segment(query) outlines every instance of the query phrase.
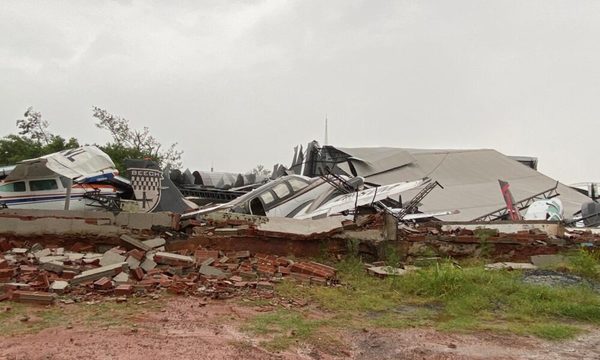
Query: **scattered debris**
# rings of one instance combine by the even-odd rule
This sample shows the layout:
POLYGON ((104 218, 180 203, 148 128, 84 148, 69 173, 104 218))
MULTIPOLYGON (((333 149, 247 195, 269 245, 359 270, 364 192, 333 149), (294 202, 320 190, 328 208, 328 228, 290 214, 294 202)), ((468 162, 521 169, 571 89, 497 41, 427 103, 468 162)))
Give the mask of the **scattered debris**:
POLYGON ((367 270, 369 273, 378 277, 382 277, 382 278, 390 276, 398 276, 406 274, 409 271, 401 268, 396 268, 388 266, 375 266, 373 267, 369 267, 367 270))
MULTIPOLYGON (((336 270, 326 265, 310 261, 298 263, 286 258, 267 254, 252 254, 246 250, 227 253, 203 248, 173 252, 141 250, 139 244, 143 242, 128 235, 123 245, 129 247, 135 243, 133 251, 118 247, 110 248, 103 253, 78 253, 75 245, 67 252, 62 249, 52 247, 37 250, 39 257, 31 256, 28 248, 12 247, 6 250, 0 261, 0 300, 11 299, 15 301, 48 305, 54 303, 59 293, 64 304, 70 298, 83 299, 101 295, 116 296, 115 300, 119 302, 126 301, 127 296, 150 294, 164 290, 174 294, 183 294, 224 299, 232 297, 237 293, 251 291, 272 293, 275 283, 286 277, 304 282, 326 285, 336 283, 336 270), (69 254, 60 256, 63 272, 47 266, 58 261, 59 253, 69 254)), ((165 242, 154 239, 152 245, 145 244, 146 248, 162 247, 165 242)))
POLYGON ((488 270, 533 270, 538 268, 534 265, 530 263, 503 262, 497 262, 499 263, 487 264, 485 265, 485 269, 488 270))

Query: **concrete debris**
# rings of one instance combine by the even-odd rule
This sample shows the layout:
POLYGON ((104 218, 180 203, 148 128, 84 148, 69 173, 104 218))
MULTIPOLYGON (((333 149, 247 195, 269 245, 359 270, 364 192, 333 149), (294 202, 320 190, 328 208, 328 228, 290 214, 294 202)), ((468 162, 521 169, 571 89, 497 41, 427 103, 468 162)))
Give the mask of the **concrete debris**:
POLYGON ((99 261, 100 266, 106 266, 120 263, 125 262, 126 258, 126 257, 112 251, 107 251, 102 257, 99 261))
POLYGON ((145 258, 145 260, 140 264, 140 268, 144 270, 145 272, 149 272, 157 266, 157 263, 153 261, 153 260, 149 258, 145 258))
POLYGON ((408 273, 408 270, 387 266, 377 266, 373 267, 369 267, 367 270, 369 273, 375 276, 385 278, 383 277, 394 276, 399 276, 408 273))
POLYGON ((485 269, 488 270, 533 270, 538 268, 534 265, 530 263, 503 262, 497 262, 499 263, 487 264, 485 265, 485 269))
POLYGON ((140 260, 135 257, 131 255, 127 257, 126 261, 128 264, 129 268, 133 270, 138 268, 140 266, 141 262, 140 260))
POLYGON ((120 273, 114 277, 113 276, 113 281, 118 284, 123 284, 128 282, 129 280, 129 274, 125 272, 122 272, 120 273))
POLYGON ((52 283, 50 287, 50 291, 53 292, 60 294, 64 293, 64 292, 67 288, 69 285, 70 284, 66 281, 62 280, 57 280, 53 282, 52 283))
POLYGON ((71 279, 70 282, 73 285, 80 284, 86 282, 94 281, 100 279, 104 277, 111 277, 123 271, 128 271, 128 266, 126 262, 122 262, 85 271, 71 279))
POLYGON ((148 240, 142 241, 142 243, 152 249, 158 248, 163 246, 166 244, 166 240, 162 238, 158 237, 160 238, 156 238, 148 240))
POLYGON ((154 261, 159 264, 171 265, 176 266, 192 266, 196 263, 193 257, 187 256, 171 253, 165 252, 157 252, 154 256, 154 261))
POLYGON ((225 273, 221 270, 215 267, 207 265, 202 265, 199 270, 199 273, 207 277, 212 278, 223 278, 225 277, 225 273))
MULTIPOLYGON (((109 249, 103 253, 79 253, 69 248, 60 255, 56 248, 37 249, 35 253, 41 255, 36 257, 30 250, 13 252, 11 248, 0 254, 0 299, 43 304, 52 304, 59 294, 64 301, 74 297, 79 299, 105 295, 115 296, 121 299, 142 294, 151 294, 164 290, 174 294, 184 294, 222 299, 227 299, 241 292, 273 293, 275 284, 285 277, 305 283, 324 285, 337 283, 336 270, 330 266, 310 261, 293 261, 284 257, 262 253, 253 254, 247 250, 227 252, 199 247, 193 250, 182 250, 174 252, 147 252, 137 248, 127 251, 123 243, 123 247, 110 248, 104 245, 98 248, 109 249)), ((161 244, 157 240, 154 245, 161 244)))
POLYGON ((121 241, 122 240, 126 247, 133 247, 145 252, 150 250, 153 248, 152 247, 139 240, 136 239, 128 235, 125 234, 120 237, 121 241))

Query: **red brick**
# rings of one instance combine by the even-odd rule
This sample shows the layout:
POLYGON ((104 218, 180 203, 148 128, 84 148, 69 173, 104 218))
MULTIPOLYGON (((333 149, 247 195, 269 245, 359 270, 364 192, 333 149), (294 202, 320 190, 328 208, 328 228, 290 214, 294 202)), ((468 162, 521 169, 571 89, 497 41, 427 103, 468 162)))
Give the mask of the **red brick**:
POLYGON ((3 252, 9 251, 12 247, 12 246, 6 239, 2 239, 1 241, 0 239, 0 250, 3 252))
POLYGON ((62 278, 67 279, 73 279, 78 273, 78 272, 71 270, 64 270, 62 273, 62 278))
POLYGON ((6 259, 2 258, 0 258, 0 269, 5 269, 9 267, 8 262, 6 259))
POLYGON ((49 305, 53 303, 57 295, 50 293, 45 292, 29 291, 22 291, 18 290, 13 292, 12 297, 14 301, 28 303, 34 303, 44 305, 49 305))
POLYGON ((14 277, 16 273, 15 269, 9 268, 5 269, 0 269, 0 280, 8 280, 14 277))
POLYGON ((125 296, 132 295, 133 291, 133 286, 129 284, 120 284, 122 285, 118 285, 115 289, 115 295, 120 296, 125 296))
POLYGON ((132 269, 131 273, 134 278, 138 281, 141 281, 144 277, 144 273, 142 269, 141 268, 137 268, 133 270, 132 269))
POLYGON ((280 266, 278 268, 278 272, 282 274, 283 275, 289 275, 291 272, 289 268, 288 267, 280 266))
POLYGON ((138 249, 134 249, 130 251, 127 254, 132 257, 141 262, 143 259, 146 253, 138 249))
POLYGON ((276 271, 276 268, 272 265, 263 264, 259 264, 257 267, 257 271, 259 274, 268 275, 274 275, 276 271))
POLYGON ((207 259, 211 258, 214 259, 218 259, 219 257, 219 251, 215 250, 196 250, 194 255, 196 259, 197 262, 200 263, 207 259))
POLYGON ((94 287, 98 289, 105 290, 111 289, 113 287, 112 280, 108 278, 104 277, 94 282, 94 287))

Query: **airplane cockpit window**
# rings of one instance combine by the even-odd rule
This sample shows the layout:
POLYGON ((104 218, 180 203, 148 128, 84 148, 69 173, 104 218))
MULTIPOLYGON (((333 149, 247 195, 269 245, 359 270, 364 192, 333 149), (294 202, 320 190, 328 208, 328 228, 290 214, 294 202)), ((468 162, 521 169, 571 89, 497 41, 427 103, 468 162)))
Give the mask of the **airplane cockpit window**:
POLYGON ((291 179, 287 180, 290 185, 294 191, 295 192, 308 186, 308 183, 298 179, 294 178, 289 178, 291 179))
POLYGON ((283 183, 278 184, 272 188, 272 189, 279 198, 282 199, 291 193, 290 190, 285 182, 281 182, 283 183))
POLYGON ((42 191, 55 190, 59 188, 55 179, 46 179, 44 180, 33 180, 29 182, 30 190, 33 191, 42 191))
POLYGON ((0 192, 24 192, 26 191, 25 182, 19 181, 21 182, 15 182, 2 185, 0 185, 0 192))
POLYGON ((274 196, 268 191, 260 195, 259 196, 261 200, 262 200, 265 205, 267 205, 273 202, 274 200, 274 196))

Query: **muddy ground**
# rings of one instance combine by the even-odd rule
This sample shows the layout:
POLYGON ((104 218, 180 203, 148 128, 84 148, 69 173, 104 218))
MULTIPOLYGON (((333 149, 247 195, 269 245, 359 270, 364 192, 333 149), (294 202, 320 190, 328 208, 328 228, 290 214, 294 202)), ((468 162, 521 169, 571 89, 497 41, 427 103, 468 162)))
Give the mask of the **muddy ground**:
MULTIPOLYGON (((195 298, 173 297, 165 300, 161 307, 138 312, 123 322, 116 321, 110 325, 94 325, 71 318, 66 322, 59 321, 51 327, 12 335, 0 334, 0 359, 168 359, 600 359, 600 330, 593 329, 573 340, 562 342, 549 342, 530 337, 487 333, 467 334, 454 334, 426 328, 394 330, 386 329, 367 329, 338 331, 327 336, 321 341, 299 342, 285 351, 269 351, 261 345, 270 335, 255 336, 244 330, 244 325, 256 315, 275 310, 272 306, 246 306, 237 301, 202 300, 195 298)), ((24 321, 34 327, 36 322, 36 307, 27 307, 28 314, 20 315, 19 321, 24 321)), ((80 304, 62 305, 67 313, 80 304)))

